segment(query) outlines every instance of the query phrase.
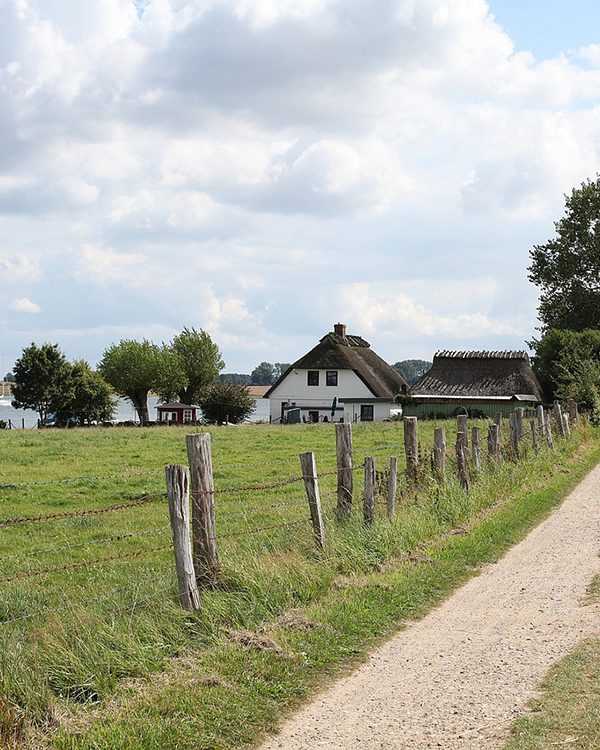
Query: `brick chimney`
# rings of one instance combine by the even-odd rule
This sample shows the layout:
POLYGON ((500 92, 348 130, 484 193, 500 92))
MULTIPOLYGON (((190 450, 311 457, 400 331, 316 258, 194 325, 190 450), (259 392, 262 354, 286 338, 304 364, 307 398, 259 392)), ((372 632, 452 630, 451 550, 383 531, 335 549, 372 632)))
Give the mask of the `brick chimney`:
POLYGON ((334 331, 335 335, 342 337, 346 337, 346 325, 341 323, 338 323, 334 324, 334 331))

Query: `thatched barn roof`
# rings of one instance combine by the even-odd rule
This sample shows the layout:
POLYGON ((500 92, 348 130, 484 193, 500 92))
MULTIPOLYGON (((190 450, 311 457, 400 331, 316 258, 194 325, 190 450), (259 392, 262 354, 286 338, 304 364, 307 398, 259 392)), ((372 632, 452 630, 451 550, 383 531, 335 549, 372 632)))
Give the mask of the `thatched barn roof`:
POLYGON ((415 398, 423 397, 429 399, 436 397, 443 399, 453 398, 476 399, 514 399, 526 401, 544 402, 544 396, 539 383, 531 367, 528 355, 525 351, 442 351, 435 354, 432 368, 419 379, 413 386, 410 393, 415 398))
POLYGON ((370 348, 370 344, 360 336, 346 335, 344 325, 337 324, 334 331, 326 334, 313 349, 292 364, 270 388, 264 397, 269 397, 290 371, 295 369, 310 370, 353 370, 377 398, 391 398, 408 391, 408 385, 401 375, 370 348))

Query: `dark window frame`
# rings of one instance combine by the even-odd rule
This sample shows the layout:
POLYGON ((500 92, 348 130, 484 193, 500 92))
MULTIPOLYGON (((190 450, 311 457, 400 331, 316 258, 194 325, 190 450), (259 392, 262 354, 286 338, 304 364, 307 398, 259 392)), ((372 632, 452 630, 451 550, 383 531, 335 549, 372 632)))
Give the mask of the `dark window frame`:
POLYGON ((326 371, 326 385, 336 387, 338 384, 338 371, 326 371), (331 378, 335 382, 329 382, 331 378))
POLYGON ((320 372, 317 370, 309 370, 307 377, 307 386, 319 386, 319 382, 320 378, 319 376, 320 372), (317 382, 310 382, 315 381, 317 382))
POLYGON ((374 404, 361 404, 361 422, 374 422, 374 404), (371 416, 366 416, 367 413, 371 416))

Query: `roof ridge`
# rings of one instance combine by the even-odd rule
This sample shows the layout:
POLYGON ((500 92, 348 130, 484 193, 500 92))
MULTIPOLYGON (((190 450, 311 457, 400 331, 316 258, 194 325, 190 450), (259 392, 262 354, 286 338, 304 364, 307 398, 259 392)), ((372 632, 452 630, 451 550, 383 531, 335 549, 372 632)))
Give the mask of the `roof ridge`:
POLYGON ((457 351, 445 350, 441 350, 434 353, 434 358, 471 359, 520 359, 529 360, 529 354, 524 350, 461 350, 457 351))

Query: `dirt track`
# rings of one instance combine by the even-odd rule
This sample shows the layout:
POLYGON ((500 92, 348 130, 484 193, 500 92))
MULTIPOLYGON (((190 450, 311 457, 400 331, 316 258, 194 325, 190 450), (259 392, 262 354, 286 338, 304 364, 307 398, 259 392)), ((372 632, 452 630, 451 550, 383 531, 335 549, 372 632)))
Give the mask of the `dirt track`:
POLYGON ((282 731, 261 746, 261 750, 308 750, 312 748, 344 750, 418 750, 434 748, 449 750, 492 750, 503 747, 512 720, 522 712, 551 664, 571 650, 584 636, 600 631, 600 606, 583 604, 587 586, 600 568, 600 465, 576 489, 557 510, 499 562, 486 568, 428 616, 404 630, 373 653, 367 662, 348 677, 340 680, 282 726, 282 731))

